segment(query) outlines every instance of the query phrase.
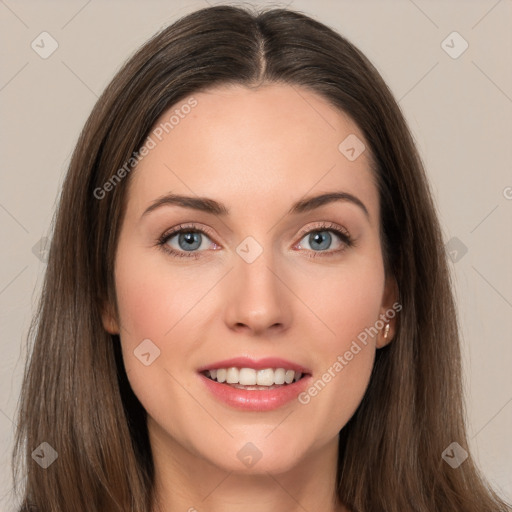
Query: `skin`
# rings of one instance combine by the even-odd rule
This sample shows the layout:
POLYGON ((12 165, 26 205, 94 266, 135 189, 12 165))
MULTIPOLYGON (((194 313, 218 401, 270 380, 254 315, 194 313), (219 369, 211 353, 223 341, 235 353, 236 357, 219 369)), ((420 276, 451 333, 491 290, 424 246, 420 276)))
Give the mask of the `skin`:
MULTIPOLYGON (((376 350, 392 340, 396 321, 391 320, 387 340, 380 331, 306 406, 295 400, 274 411, 249 412, 231 408, 207 392, 196 370, 203 365, 236 356, 281 357, 309 367, 315 381, 345 353, 359 334, 378 320, 398 299, 395 280, 385 276, 379 236, 379 197, 370 166, 369 147, 353 162, 349 161, 337 148, 350 133, 365 141, 355 122, 307 89, 275 84, 252 89, 239 86, 223 86, 193 95, 198 103, 146 156, 131 175, 126 209, 117 249, 115 272, 119 319, 105 308, 104 325, 109 333, 120 333, 124 361, 131 387, 148 413, 148 428, 156 472, 156 495, 162 511, 247 511, 346 510, 335 498, 338 434, 359 406, 369 381, 376 350), (160 236, 181 223, 191 223, 212 233, 202 236, 197 258, 171 256, 156 242, 160 236), (229 208, 230 214, 224 217, 174 205, 163 206, 140 218, 146 208, 168 192, 212 198, 229 208), (295 216, 286 214, 297 199, 332 191, 347 191, 363 201, 369 215, 353 203, 341 200, 295 216), (334 232, 328 249, 320 249, 307 234, 315 229, 324 232, 323 221, 345 228, 356 243, 349 247, 334 232), (250 265, 236 253, 236 247, 249 235, 261 245, 263 253, 250 265), (132 353, 148 337, 162 351, 150 366, 143 365, 132 353), (237 452, 249 441, 261 451, 262 458, 249 469, 237 457, 237 452)), ((166 243, 176 250, 187 254, 177 235, 166 243)), ((168 118, 175 105, 161 119, 168 118)))

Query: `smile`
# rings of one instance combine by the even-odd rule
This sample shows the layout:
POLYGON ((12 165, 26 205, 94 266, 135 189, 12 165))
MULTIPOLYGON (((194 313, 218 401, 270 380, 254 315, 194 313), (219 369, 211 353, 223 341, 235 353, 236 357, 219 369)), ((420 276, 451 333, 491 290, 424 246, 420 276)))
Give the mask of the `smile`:
POLYGON ((289 369, 279 368, 269 368, 257 370, 252 368, 241 368, 231 367, 229 368, 222 368, 205 371, 205 375, 211 379, 220 383, 225 383, 238 388, 258 390, 267 389, 272 389, 281 385, 287 385, 302 379, 302 372, 289 369))
POLYGON ((203 382, 216 399, 232 407, 252 411, 266 411, 278 408, 297 398, 298 394, 306 387, 311 375, 307 369, 281 359, 269 358, 258 361, 254 361, 247 358, 239 358, 213 364, 206 368, 200 368, 199 374, 203 382))

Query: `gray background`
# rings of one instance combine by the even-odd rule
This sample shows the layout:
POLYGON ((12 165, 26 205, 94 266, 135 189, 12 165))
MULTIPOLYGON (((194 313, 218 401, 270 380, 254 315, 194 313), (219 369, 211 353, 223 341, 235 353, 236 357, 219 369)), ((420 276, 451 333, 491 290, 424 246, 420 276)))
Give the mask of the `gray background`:
MULTIPOLYGON (((512 0, 456 1, 399 0, 393 1, 293 1, 289 3, 253 2, 253 5, 291 6, 335 28, 360 48, 377 67, 397 98, 417 142, 431 182, 453 270, 463 341, 463 357, 470 447, 465 447, 497 489, 512 500, 512 371, 512 180, 511 165, 512 119, 512 0), (464 39, 469 47, 455 58, 464 47, 464 39), (451 35, 455 30, 463 39, 451 35)), ((0 87, 1 143, 0 234, 2 242, 0 273, 0 373, 0 510, 12 510, 10 463, 15 413, 26 350, 26 334, 45 270, 44 242, 70 155, 82 127, 97 98, 122 63, 150 36, 182 15, 215 2, 199 1, 31 1, 0 0, 0 87), (44 59, 39 54, 52 48, 50 38, 39 35, 46 30, 59 46, 55 52, 44 59)))

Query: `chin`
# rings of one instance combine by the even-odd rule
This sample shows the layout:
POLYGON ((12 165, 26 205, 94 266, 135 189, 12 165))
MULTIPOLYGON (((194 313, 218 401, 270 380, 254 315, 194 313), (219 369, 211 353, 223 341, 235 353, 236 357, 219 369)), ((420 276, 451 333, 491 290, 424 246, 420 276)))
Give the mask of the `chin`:
POLYGON ((228 445, 221 446, 215 453, 204 453, 203 456, 216 466, 226 471, 250 475, 282 474, 294 469, 304 461, 306 455, 305 444, 305 439, 301 442, 297 439, 283 443, 282 439, 271 441, 265 438, 266 433, 255 440, 251 441, 247 435, 243 440, 238 440, 228 445))

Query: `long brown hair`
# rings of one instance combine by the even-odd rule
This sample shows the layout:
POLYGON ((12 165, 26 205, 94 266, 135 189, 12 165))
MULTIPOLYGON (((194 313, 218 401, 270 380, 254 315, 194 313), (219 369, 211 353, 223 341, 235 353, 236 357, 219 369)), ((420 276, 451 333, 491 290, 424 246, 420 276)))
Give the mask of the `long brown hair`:
POLYGON ((386 270, 396 276, 402 307, 396 339, 377 353, 370 384, 360 406, 340 434, 337 486, 340 501, 353 512, 447 512, 491 512, 512 510, 488 486, 470 457, 454 469, 443 460, 442 453, 453 441, 468 451, 461 380, 461 361, 456 313, 442 236, 423 166, 399 107, 376 69, 358 49, 330 28, 298 12, 279 8, 258 12, 230 6, 214 6, 187 15, 151 38, 119 71, 96 104, 78 140, 63 188, 53 227, 53 234, 41 300, 28 337, 34 342, 24 375, 13 461, 15 481, 23 487, 21 511, 150 512, 153 501, 153 468, 144 410, 129 386, 119 349, 119 339, 105 332, 101 319, 102 305, 109 304, 117 314, 114 277, 114 258, 132 169, 125 166, 145 141, 159 116, 169 107, 206 88, 223 84, 240 84, 253 87, 263 83, 283 83, 312 90, 351 117, 362 130, 374 159, 374 172, 380 195, 381 239, 386 270), (59 458, 43 471, 31 455, 43 441, 55 449, 59 458), (124 167, 123 179, 112 179, 124 167))

